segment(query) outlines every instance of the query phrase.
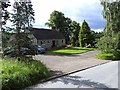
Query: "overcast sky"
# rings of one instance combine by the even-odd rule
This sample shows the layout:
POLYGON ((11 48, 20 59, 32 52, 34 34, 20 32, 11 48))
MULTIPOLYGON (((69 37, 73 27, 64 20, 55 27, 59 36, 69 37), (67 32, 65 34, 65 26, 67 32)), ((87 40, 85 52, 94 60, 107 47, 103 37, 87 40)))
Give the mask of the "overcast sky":
MULTIPOLYGON (((33 5, 33 9, 35 10, 35 23, 33 25, 34 27, 43 28, 48 28, 45 24, 48 20, 50 18, 50 14, 55 10, 59 11, 63 13, 64 13, 65 16, 71 18, 71 19, 76 21, 81 24, 83 22, 84 18, 88 23, 92 30, 98 31, 102 31, 103 30, 105 25, 105 21, 102 16, 102 6, 100 4, 100 0, 31 0, 33 5)), ((15 0, 11 0, 13 1, 15 0)))

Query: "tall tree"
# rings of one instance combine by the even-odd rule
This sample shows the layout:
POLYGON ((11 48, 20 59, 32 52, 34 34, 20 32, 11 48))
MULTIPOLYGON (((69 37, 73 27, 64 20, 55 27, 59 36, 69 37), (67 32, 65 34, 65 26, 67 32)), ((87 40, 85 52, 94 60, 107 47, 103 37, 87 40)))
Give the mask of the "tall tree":
POLYGON ((59 31, 63 33, 65 36, 64 26, 65 28, 65 17, 63 13, 55 10, 50 14, 50 19, 48 21, 45 25, 46 25, 57 31, 59 31))
POLYGON ((71 42, 73 46, 78 46, 79 41, 78 37, 79 35, 80 27, 79 23, 75 22, 77 21, 72 21, 71 24, 71 42))
POLYGON ((101 3, 103 7, 103 16, 107 21, 107 22, 104 33, 104 38, 106 38, 107 42, 101 43, 104 41, 103 38, 103 36, 100 40, 100 41, 98 42, 103 44, 103 46, 101 46, 98 44, 100 48, 103 48, 100 50, 107 52, 111 52, 115 51, 116 52, 120 50, 119 44, 120 40, 119 42, 120 34, 119 35, 120 31, 120 12, 119 14, 120 10, 120 1, 116 0, 113 1, 109 0, 106 1, 102 0, 101 3))
POLYGON ((84 20, 81 27, 79 35, 79 39, 80 45, 82 47, 88 46, 86 45, 91 44, 91 31, 89 26, 85 20, 84 20))
POLYGON ((71 30, 71 24, 72 20, 70 18, 66 17, 65 20, 65 32, 66 44, 70 44, 70 40, 71 30))
POLYGON ((111 31, 116 32, 120 31, 119 29, 120 27, 120 23, 119 25, 120 17, 119 19, 120 15, 119 13, 120 11, 120 1, 116 0, 113 1, 109 0, 106 1, 102 0, 101 3, 103 6, 103 16, 107 21, 106 30, 113 30, 111 31))
POLYGON ((9 11, 8 13, 7 9, 10 5, 10 4, 9 0, 3 1, 4 0, 0 1, 0 49, 1 47, 0 51, 2 51, 2 47, 4 46, 5 40, 3 40, 4 38, 5 27, 6 23, 9 18, 9 11))
POLYGON ((14 13, 12 15, 11 22, 13 23, 14 29, 13 28, 14 36, 14 40, 13 38, 11 45, 12 43, 14 47, 13 47, 15 51, 16 49, 16 55, 17 57, 21 57, 22 54, 20 50, 22 47, 30 46, 31 43, 30 42, 31 40, 28 36, 29 33, 26 31, 32 27, 32 22, 34 22, 34 11, 32 7, 32 3, 30 2, 22 2, 18 1, 20 2, 16 1, 18 2, 15 1, 13 7, 14 13))

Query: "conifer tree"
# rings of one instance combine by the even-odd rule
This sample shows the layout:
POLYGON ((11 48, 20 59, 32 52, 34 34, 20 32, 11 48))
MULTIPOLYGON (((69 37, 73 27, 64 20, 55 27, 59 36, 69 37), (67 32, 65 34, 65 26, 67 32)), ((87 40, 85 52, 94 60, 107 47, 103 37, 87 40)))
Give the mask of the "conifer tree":
POLYGON ((18 1, 20 2, 16 1, 15 1, 13 6, 14 10, 14 13, 12 15, 11 21, 13 24, 14 28, 13 30, 14 34, 14 38, 11 42, 12 45, 14 49, 12 49, 17 51, 15 51, 16 53, 16 57, 21 57, 22 55, 21 51, 19 50, 23 47, 27 47, 28 49, 31 44, 31 39, 28 37, 29 33, 27 30, 30 30, 32 27, 32 22, 34 22, 34 11, 32 7, 32 3, 31 2, 27 2, 23 1, 25 2, 18 1))
POLYGON ((80 47, 84 47, 91 43, 91 33, 90 28, 86 21, 84 20, 80 29, 79 35, 79 39, 80 47))
MULTIPOLYGON (((5 27, 6 23, 9 18, 9 13, 7 9, 10 5, 11 7, 9 0, 1 0, 0 3, 0 52, 2 52, 2 48, 4 47, 5 42, 4 37, 5 27)), ((4 52, 3 51, 3 53, 4 53, 4 52)))

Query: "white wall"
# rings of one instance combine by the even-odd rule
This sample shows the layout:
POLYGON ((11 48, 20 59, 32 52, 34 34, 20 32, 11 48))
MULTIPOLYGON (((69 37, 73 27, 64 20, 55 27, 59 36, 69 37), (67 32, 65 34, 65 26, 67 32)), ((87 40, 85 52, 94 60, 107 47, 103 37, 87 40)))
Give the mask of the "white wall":
MULTIPOLYGON (((32 44, 34 45, 38 45, 36 44, 43 46, 43 47, 48 49, 52 48, 52 41, 54 40, 55 42, 55 47, 60 47, 65 45, 65 39, 53 39, 43 40, 38 40, 33 36, 35 35, 31 34, 29 36, 32 40, 33 41, 32 44), (41 44, 41 42, 42 42, 42 43, 41 44)), ((25 31, 29 32, 31 31, 27 30, 25 31)))
MULTIPOLYGON (((32 45, 37 45, 37 40, 33 34, 32 33, 27 36, 32 40, 32 45)), ((30 31, 29 30, 25 30, 25 33, 30 33, 30 31)))
POLYGON ((32 45, 37 45, 37 40, 32 33, 31 35, 30 33, 29 38, 31 38, 32 42, 32 45))
POLYGON ((52 41, 54 40, 55 42, 55 47, 58 47, 66 45, 65 44, 65 39, 52 39, 50 40, 38 40, 37 44, 38 42, 38 45, 44 46, 43 47, 48 49, 52 48, 52 41))

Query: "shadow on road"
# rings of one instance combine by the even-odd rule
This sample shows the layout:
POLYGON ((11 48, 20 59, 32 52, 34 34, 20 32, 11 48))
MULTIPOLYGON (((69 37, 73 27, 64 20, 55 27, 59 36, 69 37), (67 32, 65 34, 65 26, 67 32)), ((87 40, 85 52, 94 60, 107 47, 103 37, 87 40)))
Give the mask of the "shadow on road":
POLYGON ((90 88, 90 87, 93 88, 98 88, 102 89, 100 88, 104 89, 109 88, 109 87, 101 83, 92 81, 90 80, 88 80, 78 76, 64 76, 66 77, 62 77, 51 81, 53 83, 55 83, 59 81, 59 82, 63 82, 62 83, 67 85, 68 84, 77 85, 77 88, 81 88, 82 86, 90 88))

